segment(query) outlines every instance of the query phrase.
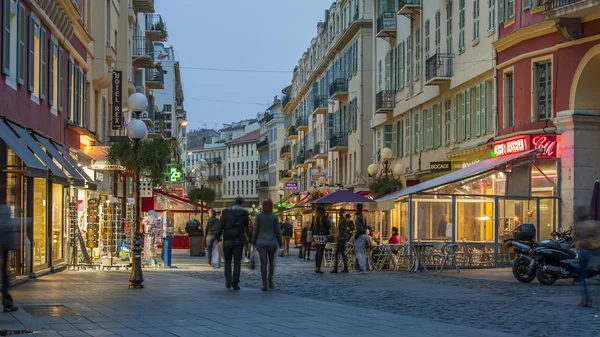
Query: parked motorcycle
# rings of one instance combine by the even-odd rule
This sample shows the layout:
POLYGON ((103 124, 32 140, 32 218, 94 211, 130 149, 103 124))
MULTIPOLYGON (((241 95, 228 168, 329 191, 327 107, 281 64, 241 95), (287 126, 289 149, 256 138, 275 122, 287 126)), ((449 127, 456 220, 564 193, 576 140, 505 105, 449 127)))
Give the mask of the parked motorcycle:
POLYGON ((544 285, 552 285, 559 279, 575 278, 577 274, 578 263, 576 259, 577 255, 573 248, 574 243, 571 236, 572 228, 562 234, 561 240, 543 242, 537 245, 529 254, 535 259, 537 265, 536 272, 536 277, 539 282, 544 285))

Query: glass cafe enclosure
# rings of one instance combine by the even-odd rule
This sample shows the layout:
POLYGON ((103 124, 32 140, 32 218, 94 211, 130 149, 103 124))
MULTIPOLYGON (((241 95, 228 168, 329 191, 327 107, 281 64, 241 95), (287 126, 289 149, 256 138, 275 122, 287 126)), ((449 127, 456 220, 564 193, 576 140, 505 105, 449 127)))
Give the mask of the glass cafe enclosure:
MULTIPOLYGON (((558 228, 558 169, 559 161, 555 159, 540 159, 522 158, 519 163, 503 165, 449 182, 443 176, 429 181, 433 187, 426 189, 413 188, 425 183, 402 190, 413 190, 397 199, 392 210, 387 215, 390 222, 399 228, 401 236, 408 238, 409 244, 417 242, 428 243, 454 242, 458 244, 457 259, 462 267, 486 267, 501 266, 512 263, 514 254, 503 241, 512 237, 512 230, 520 224, 527 223, 534 224, 537 230, 537 240, 550 239, 550 233, 558 228), (442 184, 435 186, 434 180, 438 180, 442 184)), ((460 178, 460 170, 451 173, 460 178)))

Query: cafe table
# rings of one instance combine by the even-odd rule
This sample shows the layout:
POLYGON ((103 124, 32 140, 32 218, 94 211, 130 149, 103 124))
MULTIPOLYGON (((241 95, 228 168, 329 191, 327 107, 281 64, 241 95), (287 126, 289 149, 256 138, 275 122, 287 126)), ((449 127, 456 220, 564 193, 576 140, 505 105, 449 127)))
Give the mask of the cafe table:
POLYGON ((423 258, 425 251, 429 248, 431 248, 435 246, 431 244, 418 243, 414 243, 416 244, 412 244, 412 246, 416 255, 414 269, 415 272, 426 271, 428 271, 424 262, 423 263, 423 258))

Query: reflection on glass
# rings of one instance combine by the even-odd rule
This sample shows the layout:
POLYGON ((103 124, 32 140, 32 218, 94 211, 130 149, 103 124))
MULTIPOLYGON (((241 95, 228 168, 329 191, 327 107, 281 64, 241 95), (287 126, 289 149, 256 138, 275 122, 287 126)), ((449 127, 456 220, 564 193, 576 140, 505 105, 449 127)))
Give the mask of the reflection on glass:
POLYGON ((33 200, 34 204, 33 221, 33 265, 34 267, 47 264, 47 199, 47 189, 46 180, 42 178, 34 178, 34 191, 33 200))
POLYGON ((449 236, 451 240, 452 235, 451 210, 452 202, 450 198, 442 199, 422 199, 413 199, 415 212, 415 226, 414 239, 425 241, 438 240, 446 240, 449 236))
POLYGON ((494 205, 492 199, 476 198, 458 198, 456 205, 456 212, 457 216, 456 223, 456 240, 468 242, 489 242, 494 241, 494 205))
POLYGON ((515 227, 524 223, 533 224, 539 232, 538 225, 536 207, 536 200, 518 200, 502 199, 500 200, 499 218, 499 239, 502 241, 509 238, 512 238, 512 234, 515 227))
MULTIPOLYGON (((546 240, 551 239, 551 233, 557 229, 556 220, 556 207, 557 199, 540 199, 540 217, 539 222, 540 230, 539 228, 540 236, 540 240, 546 240)), ((568 230, 568 227, 564 228, 568 230)))
MULTIPOLYGON (((24 230, 22 209, 23 211, 24 197, 24 178, 22 174, 10 173, 6 173, 6 203, 11 211, 11 218, 21 219, 21 225, 20 229, 21 237, 17 251, 9 251, 8 262, 8 266, 9 274, 13 274, 15 276, 21 276, 23 273, 24 260, 23 262, 23 236, 24 230)), ((9 147, 8 152, 8 165, 10 166, 21 167, 21 162, 20 160, 9 147)))
POLYGON ((53 184, 52 197, 52 256, 53 260, 58 260, 63 258, 63 214, 64 210, 63 203, 63 186, 58 184, 53 184))
POLYGON ((491 172, 476 176, 453 183, 448 184, 428 191, 429 193, 433 192, 437 194, 446 194, 469 195, 492 195, 503 194, 497 189, 504 189, 503 182, 505 179, 503 173, 491 172))
POLYGON ((396 205, 399 205, 399 227, 398 225, 399 231, 399 235, 401 239, 401 242, 406 242, 408 237, 408 228, 409 224, 408 213, 408 202, 404 202, 400 203, 396 203, 396 205))

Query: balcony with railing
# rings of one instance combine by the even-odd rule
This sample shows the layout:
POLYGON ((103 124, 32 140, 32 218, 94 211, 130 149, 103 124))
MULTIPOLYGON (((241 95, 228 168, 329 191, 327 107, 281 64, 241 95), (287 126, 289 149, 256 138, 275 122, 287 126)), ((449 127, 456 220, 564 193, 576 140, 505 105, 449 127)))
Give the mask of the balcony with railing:
POLYGON ((545 14, 548 19, 562 18, 581 19, 587 16, 598 13, 600 6, 600 0, 533 0, 536 1, 541 1, 545 8, 545 14))
POLYGON ((328 110, 329 98, 325 95, 318 95, 313 97, 313 116, 319 114, 327 114, 328 110))
POLYGON ((328 151, 328 143, 324 141, 320 142, 316 142, 313 147, 312 156, 313 159, 327 159, 328 151))
POLYGON ((283 100, 282 103, 282 109, 284 110, 288 104, 292 102, 294 99, 295 98, 289 95, 286 95, 283 100))
POLYGON ((221 182, 223 179, 222 175, 209 175, 207 179, 208 182, 221 182))
POLYGON ((265 179, 258 179, 256 183, 257 189, 264 189, 269 187, 269 184, 267 180, 265 179))
POLYGON ((348 79, 346 78, 340 78, 333 80, 333 81, 329 86, 329 95, 331 99, 338 100, 346 101, 348 96, 348 79))
POLYGON ((135 12, 140 13, 154 13, 155 11, 154 4, 155 0, 131 0, 131 4, 135 12))
POLYGON ((308 126, 307 117, 303 115, 299 115, 298 117, 297 115, 295 122, 295 126, 298 131, 304 131, 304 132, 308 131, 308 126))
POLYGON ((426 64, 426 81, 425 85, 442 85, 448 83, 451 79, 453 75, 453 67, 454 55, 450 54, 438 53, 427 59, 426 64))
POLYGON ((385 113, 393 111, 395 104, 395 91, 391 90, 384 90, 377 93, 376 98, 376 113, 385 113))
POLYGON ((264 138, 264 139, 260 141, 257 145, 257 151, 262 151, 266 149, 268 150, 269 144, 269 143, 267 139, 268 138, 264 138))
POLYGON ((408 15, 419 14, 420 12, 421 0, 398 0, 398 4, 397 6, 398 10, 397 14, 400 15, 408 15))
POLYGON ((292 126, 288 131, 288 140, 298 140, 298 132, 294 126, 292 126))
POLYGON ((160 67, 157 67, 153 68, 149 68, 145 69, 145 73, 146 85, 147 89, 164 89, 164 72, 162 68, 160 67))
POLYGON ((291 180, 292 176, 292 175, 289 171, 285 170, 280 170, 279 173, 279 180, 287 181, 291 180))
POLYGON ((306 157, 304 153, 301 153, 296 156, 295 165, 298 166, 304 166, 306 163, 306 157))
POLYGON ((141 36, 134 36, 132 39, 132 62, 134 67, 141 68, 149 68, 154 67, 154 60, 153 58, 154 48, 153 44, 149 41, 147 41, 145 37, 141 36))
POLYGON ((395 38, 396 34, 397 24, 397 16, 396 12, 384 12, 378 17, 377 22, 377 37, 382 38, 395 38))
POLYGON ((268 123, 272 120, 274 119, 274 115, 270 113, 266 113, 264 117, 264 123, 268 123))
POLYGON ((348 136, 349 135, 340 133, 331 137, 329 141, 330 151, 334 152, 338 152, 347 151, 348 147, 348 136))
POLYGON ((291 149, 290 145, 285 145, 281 148, 280 153, 280 157, 282 158, 291 156, 291 149))
POLYGON ((168 33, 165 24, 160 14, 145 14, 145 34, 146 38, 150 41, 165 41, 168 37, 168 33))

